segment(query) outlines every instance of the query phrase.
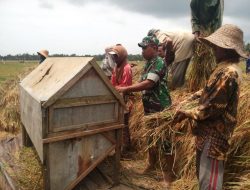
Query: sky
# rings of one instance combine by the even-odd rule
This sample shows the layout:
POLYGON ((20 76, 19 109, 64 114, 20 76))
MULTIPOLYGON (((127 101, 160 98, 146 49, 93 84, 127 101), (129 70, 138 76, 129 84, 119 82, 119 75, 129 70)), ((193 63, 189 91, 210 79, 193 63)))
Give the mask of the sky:
MULTIPOLYGON (((41 49, 48 49, 51 54, 69 54, 86 55, 103 54, 105 47, 119 43, 123 44, 127 49, 130 54, 140 54, 141 50, 137 45, 151 28, 157 28, 168 31, 182 31, 191 32, 189 0, 90 0, 0 0, 0 55, 29 53, 34 54, 41 49)), ((244 31, 244 42, 250 42, 250 25, 249 0, 225 0, 225 5, 223 21, 224 24, 233 24, 237 25, 244 31)))

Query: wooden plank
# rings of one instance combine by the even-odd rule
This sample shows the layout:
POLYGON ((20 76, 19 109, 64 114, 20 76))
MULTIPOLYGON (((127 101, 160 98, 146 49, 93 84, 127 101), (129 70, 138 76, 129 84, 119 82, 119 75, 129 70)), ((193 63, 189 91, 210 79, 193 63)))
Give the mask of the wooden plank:
POLYGON ((124 111, 123 107, 119 106, 119 111, 118 112, 119 116, 118 114, 118 119, 120 123, 124 123, 124 111))
POLYGON ((115 89, 110 82, 101 69, 93 59, 91 62, 90 60, 90 63, 95 69, 99 75, 108 87, 110 90, 116 97, 119 101, 121 105, 125 108, 126 106, 122 96, 119 94, 117 90, 115 90, 115 89))
POLYGON ((87 176, 89 172, 93 170, 96 166, 108 156, 110 152, 112 152, 115 148, 116 146, 114 145, 112 146, 107 150, 105 154, 101 155, 89 168, 82 173, 79 177, 69 184, 66 188, 66 190, 72 190, 83 178, 87 176))
POLYGON ((49 108, 42 108, 42 138, 46 138, 49 132, 49 124, 50 120, 49 122, 50 115, 49 108))
POLYGON ((39 65, 28 75, 22 80, 21 85, 28 91, 31 96, 39 101, 47 101, 54 94, 59 90, 63 88, 65 84, 66 84, 76 75, 84 69, 86 65, 90 65, 87 63, 93 59, 93 57, 48 57, 43 63, 39 65))
POLYGON ((42 106, 46 108, 47 107, 54 103, 57 99, 68 91, 83 75, 88 72, 89 69, 91 69, 91 65, 87 64, 89 65, 86 65, 80 70, 68 81, 59 89, 54 93, 50 93, 53 94, 48 97, 49 99, 42 104, 42 106))
MULTIPOLYGON (((43 144, 43 161, 42 159, 43 167, 42 166, 43 174, 43 178, 44 188, 50 190, 50 174, 49 157, 49 145, 47 144, 43 144)), ((47 137, 49 128, 49 115, 50 113, 49 108, 42 108, 42 137, 45 138, 47 137)))
POLYGON ((57 133, 61 133, 71 131, 80 130, 84 131, 98 129, 98 128, 102 128, 103 125, 108 125, 106 124, 112 125, 118 122, 115 120, 111 120, 109 121, 102 122, 96 123, 91 123, 76 125, 72 125, 58 128, 54 128, 50 133, 50 135, 53 134, 57 133))
POLYGON ((48 144, 49 148, 49 163, 50 177, 49 175, 50 180, 50 184, 51 190, 63 189, 77 178, 90 167, 101 157, 107 152, 112 145, 109 141, 99 134, 80 138, 71 139, 48 144))
POLYGON ((115 103, 105 103, 103 104, 99 104, 71 107, 63 108, 59 108, 53 109, 53 115, 51 115, 50 131, 55 132, 67 130, 71 130, 77 128, 81 128, 79 127, 85 128, 87 124, 89 126, 97 125, 103 123, 113 123, 117 121, 119 119, 116 116, 115 112, 117 104, 115 103))
POLYGON ((118 185, 120 180, 120 164, 121 148, 122 135, 122 131, 121 129, 117 129, 115 135, 116 133, 116 138, 115 155, 115 162, 113 172, 113 177, 114 185, 118 185))
POLYGON ((21 121, 25 128, 38 154, 42 162, 43 158, 43 153, 42 134, 42 111, 41 107, 40 102, 38 102, 26 91, 21 86, 20 89, 20 109, 21 121))
POLYGON ((111 127, 106 127, 98 129, 91 130, 85 131, 70 132, 66 133, 56 134, 56 136, 52 136, 48 135, 48 138, 42 140, 44 144, 48 143, 51 143, 68 139, 77 138, 87 136, 93 135, 95 134, 104 132, 109 131, 116 129, 122 128, 125 126, 122 124, 118 124, 120 125, 109 126, 111 127))
POLYGON ((77 106, 90 105, 97 104, 112 103, 117 102, 115 98, 114 100, 114 96, 108 95, 104 96, 90 96, 78 98, 68 98, 60 99, 53 104, 53 108, 63 108, 77 106))
POLYGON ((114 138, 113 137, 110 133, 101 133, 101 135, 102 135, 113 144, 116 144, 116 139, 114 138))
POLYGON ((113 93, 112 93, 99 75, 91 65, 92 68, 90 69, 69 89, 61 98, 65 99, 70 98, 75 98, 95 96, 113 96, 113 99, 117 100, 117 99, 113 93))
POLYGON ((50 161, 50 155, 49 146, 50 145, 46 144, 44 146, 44 160, 42 170, 43 168, 43 181, 45 190, 52 190, 51 188, 50 173, 50 164, 49 159, 50 161))

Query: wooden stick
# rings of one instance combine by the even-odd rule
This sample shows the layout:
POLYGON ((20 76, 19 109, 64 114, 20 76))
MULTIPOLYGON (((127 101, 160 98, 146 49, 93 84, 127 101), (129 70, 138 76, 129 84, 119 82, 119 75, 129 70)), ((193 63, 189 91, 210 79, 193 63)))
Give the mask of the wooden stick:
POLYGON ((46 143, 50 143, 65 140, 65 139, 69 139, 81 137, 93 135, 99 133, 100 133, 117 129, 122 128, 123 128, 124 125, 122 124, 118 124, 120 125, 115 125, 110 127, 106 127, 98 129, 91 130, 85 131, 69 132, 61 134, 59 134, 56 136, 46 138, 41 141, 45 144, 46 143))

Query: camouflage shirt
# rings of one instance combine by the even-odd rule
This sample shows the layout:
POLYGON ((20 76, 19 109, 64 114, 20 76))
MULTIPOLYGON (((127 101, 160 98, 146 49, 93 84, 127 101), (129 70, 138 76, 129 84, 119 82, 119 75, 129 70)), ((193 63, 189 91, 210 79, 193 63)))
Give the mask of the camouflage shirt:
POLYGON ((146 79, 153 81, 155 84, 152 88, 148 90, 144 90, 142 93, 142 98, 144 109, 145 114, 153 113, 162 111, 165 108, 171 105, 171 100, 169 92, 167 86, 167 77, 166 66, 163 60, 163 59, 158 56, 151 60, 147 61, 144 67, 141 77, 141 81, 148 80, 146 79))
POLYGON ((236 64, 228 63, 220 63, 210 77, 201 95, 199 102, 199 106, 193 109, 188 111, 191 115, 195 122, 193 127, 196 137, 196 145, 199 150, 202 150, 206 141, 210 142, 209 143, 208 156, 214 158, 218 160, 223 160, 226 158, 226 154, 229 148, 229 140, 233 132, 237 122, 237 109, 239 97, 239 87, 241 79, 241 71, 236 64))

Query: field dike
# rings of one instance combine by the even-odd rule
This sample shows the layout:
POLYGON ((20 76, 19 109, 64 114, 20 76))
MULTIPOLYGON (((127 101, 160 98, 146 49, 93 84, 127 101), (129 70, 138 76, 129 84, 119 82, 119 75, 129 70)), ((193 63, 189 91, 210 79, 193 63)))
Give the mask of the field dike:
MULTIPOLYGON (((43 182, 41 165, 38 160, 34 148, 21 148, 20 143, 20 119, 18 89, 17 85, 20 78, 17 78, 2 85, 0 92, 0 127, 1 133, 0 150, 0 166, 2 174, 0 180, 1 184, 9 180, 11 184, 19 189, 43 189, 43 182)), ((140 99, 140 94, 135 95, 134 105, 130 120, 130 129, 134 151, 129 158, 122 160, 121 183, 133 189, 152 189, 159 190, 164 188, 161 182, 161 172, 160 165, 153 174, 145 175, 140 174, 146 165, 146 152, 148 147, 145 136, 150 133, 153 138, 153 144, 166 137, 172 137, 173 126, 170 125, 175 112, 180 106, 179 102, 183 102, 182 106, 185 108, 192 108, 197 102, 185 103, 185 99, 191 95, 185 87, 172 92, 173 106, 169 109, 164 110, 163 112, 144 117, 143 114, 143 108, 140 99)), ((242 84, 238 109, 238 123, 231 140, 231 145, 225 167, 224 185, 224 189, 237 190, 241 190, 250 189, 250 93, 250 75, 244 75, 242 84)), ((176 153, 174 166, 173 170, 177 179, 173 184, 171 189, 175 190, 194 189, 198 189, 195 171, 195 151, 194 138, 190 132, 189 121, 187 120, 175 126, 179 132, 175 137, 174 145, 173 149, 176 153)))

